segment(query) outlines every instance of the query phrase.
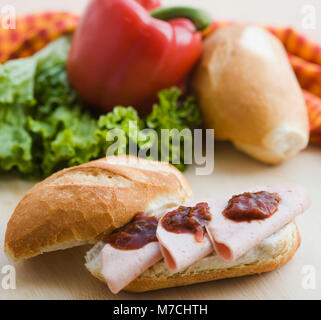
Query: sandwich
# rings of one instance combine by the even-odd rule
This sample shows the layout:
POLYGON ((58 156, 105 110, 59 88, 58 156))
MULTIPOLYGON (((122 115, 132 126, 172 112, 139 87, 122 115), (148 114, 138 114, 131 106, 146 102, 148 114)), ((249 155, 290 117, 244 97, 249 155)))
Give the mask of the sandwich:
POLYGON ((62 170, 34 186, 19 203, 8 223, 5 240, 5 252, 15 260, 32 257, 45 252, 91 243, 95 244, 85 255, 87 268, 93 276, 106 283, 111 291, 115 294, 122 290, 139 292, 192 284, 219 279, 255 274, 277 269, 291 259, 300 245, 300 235, 294 220, 296 216, 304 212, 309 207, 309 197, 303 188, 296 185, 285 184, 252 188, 236 195, 227 195, 225 199, 216 198, 193 200, 191 188, 188 182, 178 170, 166 163, 140 159, 129 156, 114 156, 98 160, 79 166, 62 170))

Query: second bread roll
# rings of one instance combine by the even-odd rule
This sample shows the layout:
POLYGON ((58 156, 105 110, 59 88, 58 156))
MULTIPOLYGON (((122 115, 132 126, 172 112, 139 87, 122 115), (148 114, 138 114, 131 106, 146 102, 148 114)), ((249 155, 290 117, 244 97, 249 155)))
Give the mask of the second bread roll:
POLYGON ((274 164, 281 162, 293 156, 306 147, 309 139, 308 118, 306 107, 302 93, 285 51, 280 41, 267 31, 257 26, 235 25, 222 28, 206 38, 202 57, 193 79, 192 85, 200 104, 207 127, 215 129, 215 138, 219 140, 231 140, 236 147, 262 162, 274 164))

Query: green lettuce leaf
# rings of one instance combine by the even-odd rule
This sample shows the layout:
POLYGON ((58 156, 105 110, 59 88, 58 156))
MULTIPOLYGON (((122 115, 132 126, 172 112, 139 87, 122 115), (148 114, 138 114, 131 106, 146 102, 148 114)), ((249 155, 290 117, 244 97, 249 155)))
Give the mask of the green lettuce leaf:
POLYGON ((0 67, 0 140, 2 147, 0 154, 0 169, 5 172, 14 168, 20 172, 32 176, 47 176, 60 168, 81 164, 99 156, 99 147, 95 135, 97 128, 97 121, 89 112, 70 87, 66 77, 65 65, 70 44, 70 37, 62 37, 50 44, 30 58, 26 58, 9 61, 0 67))
POLYGON ((105 115, 100 116, 98 123, 98 128, 95 134, 99 142, 100 148, 102 152, 99 156, 105 156, 107 150, 114 142, 118 141, 119 143, 118 149, 116 150, 115 154, 135 154, 129 150, 129 140, 134 145, 137 150, 139 149, 138 138, 138 132, 144 128, 144 122, 138 115, 136 110, 131 107, 126 107, 116 106, 112 111, 105 115), (119 141, 111 134, 114 133, 119 139, 119 141))
MULTIPOLYGON (((146 117, 146 127, 156 130, 158 134, 158 144, 159 152, 162 156, 162 161, 168 161, 181 170, 185 170, 183 151, 185 138, 185 144, 190 146, 190 151, 192 146, 192 136, 191 132, 185 131, 186 133, 179 137, 179 133, 185 129, 194 128, 201 124, 201 117, 199 109, 197 105, 196 98, 192 96, 183 97, 182 92, 176 87, 171 87, 173 88, 161 90, 158 95, 159 103, 154 104, 152 112, 146 117), (161 133, 163 129, 168 129, 169 131, 166 139, 162 138, 161 133)), ((184 152, 188 152, 186 148, 184 152)))
POLYGON ((32 141, 31 137, 25 128, 26 118, 23 108, 19 105, 1 105, 0 110, 0 166, 0 170, 8 171, 16 167, 22 173, 27 174, 33 172, 32 155, 31 151, 32 145, 32 141))
POLYGON ((19 103, 34 104, 34 80, 36 69, 36 61, 32 58, 23 58, 9 61, 5 64, 0 66, 0 103, 19 103))

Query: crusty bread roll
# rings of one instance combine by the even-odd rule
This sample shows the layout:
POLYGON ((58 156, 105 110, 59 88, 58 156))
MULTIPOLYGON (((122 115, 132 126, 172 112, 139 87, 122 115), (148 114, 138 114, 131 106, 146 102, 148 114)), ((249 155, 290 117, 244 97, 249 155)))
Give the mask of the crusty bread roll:
POLYGON ((207 128, 215 128, 215 138, 219 140, 230 140, 239 149, 257 159, 266 163, 276 164, 290 158, 306 147, 309 139, 308 118, 305 102, 297 80, 288 60, 286 52, 279 40, 270 33, 259 27, 250 25, 235 25, 225 27, 208 36, 205 40, 201 59, 192 80, 192 86, 198 98, 207 128))
POLYGON ((167 163, 145 160, 129 156, 113 156, 59 171, 43 181, 37 184, 25 195, 16 208, 8 223, 5 238, 5 252, 14 259, 27 258, 35 256, 44 252, 68 248, 90 242, 97 242, 100 236, 107 234, 131 220, 139 212, 157 214, 190 200, 192 196, 190 185, 183 175, 174 167, 167 163))
MULTIPOLYGON (((177 273, 172 273, 167 269, 163 260, 157 263, 147 270, 127 286, 124 290, 132 292, 142 292, 160 289, 187 285, 215 280, 262 273, 274 270, 280 267, 289 261, 293 256, 297 250, 300 244, 300 236, 295 222, 291 222, 280 230, 264 240, 261 244, 253 248, 244 255, 233 262, 227 262, 223 260, 214 253, 207 257, 193 264, 184 271, 177 273)), ((103 282, 105 282, 104 278, 101 273, 101 264, 100 253, 105 244, 100 241, 86 254, 86 263, 85 265, 91 274, 103 282)))

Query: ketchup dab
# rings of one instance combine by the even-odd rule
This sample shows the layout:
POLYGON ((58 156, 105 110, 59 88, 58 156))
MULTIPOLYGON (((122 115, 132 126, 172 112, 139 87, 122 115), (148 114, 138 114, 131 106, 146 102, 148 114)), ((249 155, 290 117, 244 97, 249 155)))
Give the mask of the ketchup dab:
POLYGON ((280 196, 276 193, 270 193, 266 191, 259 191, 261 192, 252 193, 248 192, 238 195, 234 195, 228 202, 227 206, 223 211, 223 215, 227 218, 233 220, 237 222, 245 221, 260 220, 268 218, 274 214, 278 209, 278 205, 281 200, 280 196))
POLYGON ((123 250, 132 250, 139 249, 151 242, 158 241, 156 236, 156 232, 158 221, 155 217, 148 217, 141 213, 139 213, 128 223, 121 228, 117 229, 105 238, 104 241, 112 246, 112 247, 123 250))
POLYGON ((205 227, 211 219, 211 215, 209 207, 206 202, 202 202, 197 204, 193 207, 180 206, 175 210, 168 213, 163 217, 162 221, 162 225, 167 231, 177 233, 191 233, 195 235, 196 241, 200 242, 204 239, 206 231, 205 227))

